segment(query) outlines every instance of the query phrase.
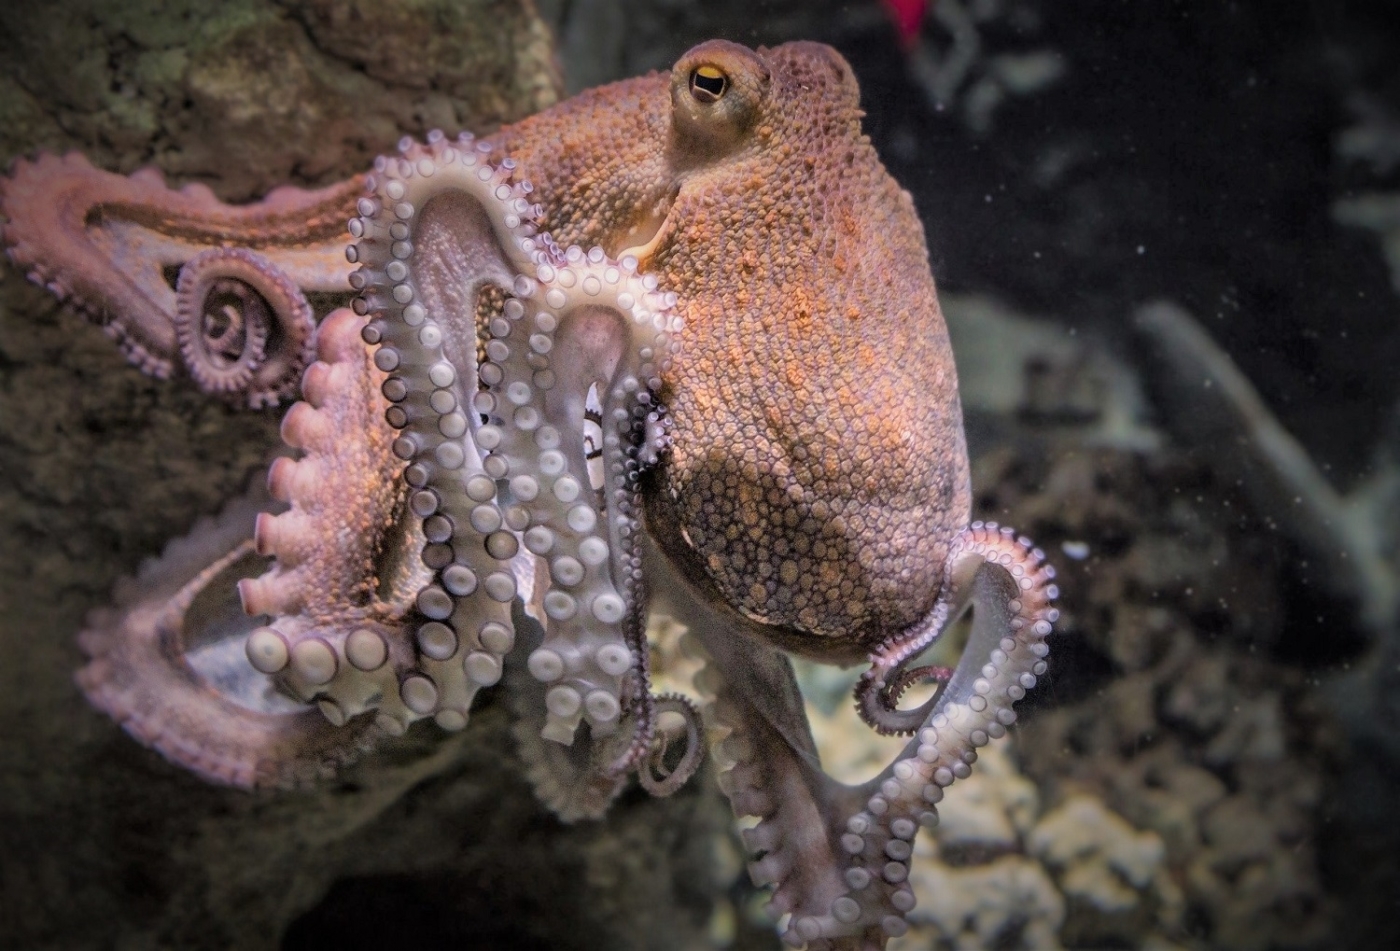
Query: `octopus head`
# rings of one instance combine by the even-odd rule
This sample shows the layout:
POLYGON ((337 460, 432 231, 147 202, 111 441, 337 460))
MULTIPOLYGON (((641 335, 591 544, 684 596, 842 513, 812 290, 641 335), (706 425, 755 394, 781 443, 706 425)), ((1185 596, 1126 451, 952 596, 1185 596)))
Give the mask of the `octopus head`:
POLYGON ((685 324, 680 357, 663 396, 671 412, 671 450, 647 493, 647 513, 670 558, 687 577, 787 648, 823 657, 853 659, 925 614, 938 594, 949 541, 968 521, 967 464, 952 356, 929 269, 922 230, 909 197, 886 172, 860 127, 859 88, 840 54, 820 44, 796 43, 757 52, 716 40, 682 56, 669 78, 670 129, 665 168, 672 177, 662 220, 650 240, 632 250, 676 295, 685 324))

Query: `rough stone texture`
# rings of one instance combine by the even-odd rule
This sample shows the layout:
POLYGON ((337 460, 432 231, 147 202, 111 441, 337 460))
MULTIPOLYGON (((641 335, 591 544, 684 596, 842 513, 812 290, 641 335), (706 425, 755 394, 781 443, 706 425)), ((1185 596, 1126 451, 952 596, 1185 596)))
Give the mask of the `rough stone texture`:
MULTIPOLYGON (((605 823, 563 827, 536 804, 515 760, 504 708, 487 697, 466 733, 451 737, 422 727, 316 789, 253 795, 205 785, 138 745, 86 705, 71 679, 81 660, 73 636, 88 609, 106 600, 113 582, 245 487, 275 443, 278 413, 233 412, 183 383, 148 380, 126 365, 100 330, 63 310, 14 270, 2 268, 0 283, 0 736, 0 944, 16 947, 271 948, 295 918, 332 895, 287 932, 286 947, 318 947, 331 938, 463 947, 660 948, 705 946, 717 896, 741 871, 714 854, 729 842, 727 811, 703 777, 670 801, 624 798, 605 823)), ((174 181, 205 181, 226 201, 252 198, 281 182, 318 185, 359 171, 403 134, 433 127, 487 129, 550 104, 558 88, 547 33, 523 1, 296 4, 240 0, 222 4, 6 4, 0 13, 0 157, 80 147, 97 165, 123 172, 154 163, 174 181)))
POLYGON ((558 79, 548 30, 521 0, 427 0, 390 4, 361 0, 325 0, 284 4, 268 0, 112 4, 94 0, 49 4, 7 4, 0 12, 0 102, 7 103, 3 159, 40 147, 55 151, 79 146, 97 165, 122 173, 153 163, 174 177, 206 182, 226 201, 249 200, 280 183, 323 184, 351 175, 404 134, 421 134, 432 127, 485 131, 550 105, 557 98, 558 79))

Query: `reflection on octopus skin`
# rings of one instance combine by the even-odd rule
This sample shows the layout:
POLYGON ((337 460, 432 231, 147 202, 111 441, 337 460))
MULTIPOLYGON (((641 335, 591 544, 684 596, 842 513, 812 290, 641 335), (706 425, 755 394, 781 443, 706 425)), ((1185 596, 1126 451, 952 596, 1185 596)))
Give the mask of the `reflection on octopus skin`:
POLYGON ((789 944, 825 948, 881 947, 914 905, 907 864, 918 827, 933 824, 945 786, 968 774, 979 748, 1015 722, 1012 707, 1044 672, 1056 590, 1042 554, 1011 530, 969 521, 968 466, 953 362, 915 210, 861 133, 858 88, 847 64, 830 48, 801 42, 758 52, 717 40, 690 50, 671 71, 595 89, 483 140, 432 133, 377 161, 367 176, 316 193, 281 188, 256 205, 230 209, 199 188, 173 192, 147 173, 121 179, 72 156, 18 163, 3 186, 4 245, 29 276, 105 320, 135 364, 162 377, 179 365, 206 392, 258 407, 299 389, 281 432, 298 457, 277 459, 267 477, 273 504, 239 503, 152 564, 82 636, 84 692, 138 739, 210 780, 248 787, 312 778, 419 719, 462 730, 478 690, 503 682, 524 722, 522 750, 541 798, 567 819, 599 815, 632 772, 656 795, 679 788, 700 763, 700 711, 690 699, 651 693, 645 625, 653 599, 684 620, 709 667, 707 704, 725 791, 737 813, 761 820, 744 834, 789 944), (836 663, 868 660, 856 707, 875 730, 912 736, 901 755, 869 783, 848 788, 822 774, 786 651, 836 663), (973 634, 955 670, 911 666, 940 633, 970 606, 973 634), (316 325, 306 294, 345 286, 357 295, 316 325), (920 680, 941 685, 918 709, 898 709, 901 693, 920 680), (325 222, 349 218, 349 245, 325 222), (226 609, 236 582, 245 619, 226 609))

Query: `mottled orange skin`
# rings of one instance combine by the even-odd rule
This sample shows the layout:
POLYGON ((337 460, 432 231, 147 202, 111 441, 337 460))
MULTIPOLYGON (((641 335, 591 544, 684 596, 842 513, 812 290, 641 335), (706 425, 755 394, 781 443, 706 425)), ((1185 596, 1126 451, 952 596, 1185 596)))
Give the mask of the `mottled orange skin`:
POLYGON ((785 647, 828 659, 853 660, 923 617, 937 596, 949 542, 967 523, 970 501, 968 467, 953 357, 931 277, 923 234, 910 197, 888 174, 860 128, 859 89, 845 60, 826 46, 801 42, 756 52, 717 40, 690 51, 672 70, 596 89, 503 131, 501 149, 519 160, 551 218, 546 223, 562 244, 599 245, 616 256, 630 248, 678 299, 686 324, 679 357, 662 396, 671 413, 672 446, 646 493, 647 518, 654 536, 693 581, 755 622, 785 647), (702 102, 690 89, 691 75, 702 64, 723 70, 730 84, 717 103, 702 102))

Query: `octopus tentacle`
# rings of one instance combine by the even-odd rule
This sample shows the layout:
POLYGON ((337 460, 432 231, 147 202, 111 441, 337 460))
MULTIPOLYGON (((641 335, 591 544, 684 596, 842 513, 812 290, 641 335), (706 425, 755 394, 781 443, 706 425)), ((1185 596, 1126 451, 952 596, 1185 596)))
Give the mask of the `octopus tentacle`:
POLYGON ((266 498, 232 502, 216 520, 202 519, 187 536, 171 542, 161 557, 144 563, 138 576, 117 585, 114 607, 93 611, 78 641, 90 660, 77 674, 78 683, 91 703, 108 714, 135 739, 209 781, 247 788, 314 779, 353 759, 368 744, 363 725, 335 731, 322 718, 273 692, 266 678, 254 676, 243 659, 242 642, 255 622, 241 615, 232 581, 262 569, 251 540, 255 515, 265 509, 266 498))
POLYGON ((193 280, 199 270, 201 254, 182 270, 177 289, 177 336, 186 368, 203 391, 221 394, 238 393, 245 389, 264 358, 270 325, 261 298, 245 282, 223 279, 214 274, 196 284, 193 280))
POLYGON ((0 179, 0 212, 6 220, 0 240, 12 261, 34 281, 103 323, 131 362, 148 374, 164 378, 171 374, 180 345, 177 335, 179 309, 165 270, 183 266, 207 249, 237 246, 257 252, 303 290, 342 292, 349 269, 343 257, 343 226, 363 185, 359 178, 311 192, 282 186, 254 205, 232 206, 221 203, 206 186, 193 184, 171 191, 156 170, 144 170, 127 177, 96 169, 78 152, 59 157, 47 154, 13 163, 7 179, 0 179))
POLYGON ((601 818, 626 785, 627 776, 610 771, 607 760, 616 756, 614 751, 616 735, 578 742, 567 746, 545 738, 542 727, 545 717, 544 692, 528 670, 521 670, 518 677, 509 677, 509 693, 514 719, 512 729, 525 770, 537 798, 563 823, 601 818))
MULTIPOLYGON (((630 602, 639 607, 628 614, 623 631, 625 641, 636 659, 624 707, 635 724, 632 741, 622 756, 610 765, 609 772, 616 776, 637 770, 643 786, 656 795, 668 795, 685 782, 674 784, 649 783, 650 758, 663 758, 668 737, 663 736, 660 750, 655 747, 658 703, 662 698, 651 693, 650 654, 647 638, 645 607, 649 604, 650 594, 646 572, 642 569, 644 528, 641 524, 639 485, 641 475, 656 466, 669 444, 666 409, 663 404, 651 403, 651 411, 633 425, 633 447, 625 464, 627 492, 619 494, 619 509, 623 511, 631 526, 628 582, 631 588, 630 602)), ((703 755, 703 744, 691 742, 698 712, 687 698, 674 693, 663 698, 689 705, 680 715, 686 717, 687 749, 672 775, 684 772, 687 777, 696 770, 703 755)))
MULTIPOLYGON (((414 596, 420 617, 416 638, 445 658, 456 657, 470 683, 450 715, 464 723, 474 691, 497 682, 517 635, 510 614, 525 562, 515 532, 526 527, 517 511, 510 526, 498 500, 496 479, 505 473, 485 466, 471 433, 477 421, 476 316, 478 294, 486 284, 508 285, 513 273, 506 249, 516 254, 534 232, 534 212, 522 187, 505 184, 511 170, 488 165, 469 136, 450 144, 437 134, 427 148, 405 139, 401 157, 377 160, 369 196, 361 199, 350 232, 358 239, 348 257, 363 264, 350 280, 360 293, 355 309, 375 316, 362 333, 366 342, 378 346, 374 363, 387 375, 383 391, 391 403, 384 417, 396 433, 391 447, 409 488, 409 507, 426 539, 421 562, 432 578, 414 596)), ((419 701, 424 713, 437 709, 441 695, 425 689, 419 701)))
POLYGON ((646 733, 659 735, 660 742, 652 749, 638 770, 639 783, 655 797, 668 796, 681 789, 699 767, 703 759, 702 722, 698 708, 690 699, 680 694, 668 693, 651 698, 651 709, 648 713, 648 723, 656 725, 646 733), (681 756, 673 766, 666 766, 666 756, 673 738, 683 733, 684 744, 681 756))
MULTIPOLYGON (((1028 553, 1038 564, 1044 558, 1025 537, 1017 539, 1011 529, 998 529, 997 524, 976 522, 955 537, 949 548, 939 597, 928 615, 908 631, 887 641, 870 655, 871 667, 862 677, 855 691, 857 711, 866 723, 883 735, 913 734, 926 718, 927 712, 940 702, 937 694, 917 709, 905 711, 895 708, 899 698, 906 689, 927 673, 945 688, 951 673, 939 668, 904 669, 937 639, 952 618, 959 616, 967 605, 967 591, 972 571, 987 558, 991 547, 1003 549, 1011 538, 1016 540, 1010 551, 997 554, 1019 579, 1027 569, 1023 563, 1028 553)), ((1044 566, 1048 578, 1053 578, 1053 568, 1044 566)))
POLYGON ((176 333, 186 369, 203 391, 232 398, 254 409, 274 405, 293 392, 312 355, 315 321, 311 306, 295 284, 275 264, 245 248, 213 248, 197 254, 181 268, 176 291, 176 333))
POLYGON ((622 469, 625 483, 614 496, 615 519, 628 530, 616 532, 619 543, 627 546, 625 582, 629 589, 629 603, 634 606, 624 621, 622 638, 637 660, 624 687, 623 708, 635 725, 632 741, 623 754, 608 767, 613 776, 637 771, 643 784, 653 795, 668 795, 684 784, 649 783, 649 758, 663 758, 668 738, 663 735, 661 749, 656 749, 657 704, 663 699, 689 705, 678 714, 688 719, 686 752, 673 772, 692 774, 703 756, 703 744, 689 742, 697 711, 686 698, 676 694, 659 697, 651 692, 650 653, 647 637, 646 613, 651 593, 644 568, 644 529, 640 493, 640 478, 657 464, 668 445, 666 408, 652 399, 650 391, 639 395, 639 405, 634 408, 631 437, 622 469))
POLYGON ((845 790, 822 773, 814 752, 795 746, 762 714, 761 701, 739 680, 731 680, 717 695, 713 711, 717 726, 727 734, 714 751, 721 770, 719 783, 737 817, 754 816, 760 821, 741 833, 751 856, 747 869, 756 886, 772 886, 767 911, 781 925, 785 917, 784 941, 797 947, 836 930, 817 925, 850 889, 841 876, 842 853, 831 831, 837 822, 833 807, 845 801, 845 790))
POLYGON ((546 686, 529 672, 524 660, 543 640, 544 632, 537 619, 517 609, 514 616, 518 633, 517 649, 507 660, 503 682, 513 719, 512 730, 520 757, 537 798, 564 823, 600 818, 626 786, 627 775, 611 771, 607 764, 617 756, 617 745, 627 739, 621 731, 605 737, 588 736, 567 746, 545 738, 542 733, 548 715, 545 703, 546 686))
MULTIPOLYGON (((969 605, 973 611, 971 637, 958 664, 931 702, 921 707, 917 733, 892 765, 861 786, 843 786, 822 773, 788 664, 771 646, 742 638, 743 621, 724 617, 681 588, 681 613, 710 659, 703 677, 716 698, 713 710, 720 730, 729 734, 714 751, 721 770, 720 782, 737 815, 760 818, 744 839, 756 855, 749 868, 756 883, 775 886, 769 910, 788 917, 783 939, 790 945, 822 949, 878 948, 907 928, 903 917, 916 903, 906 877, 917 829, 937 823, 936 806, 948 784, 969 774, 977 750, 1016 721, 1013 706, 1046 670, 1047 637, 1056 619, 1054 573, 1040 552, 1008 529, 976 522, 961 534, 944 596, 929 615, 939 621, 934 636, 969 605)), ((906 646, 931 640, 923 624, 881 653, 887 679, 861 689, 875 695, 874 717, 885 717, 884 700, 894 701, 911 679, 927 671, 902 668, 914 655, 906 646)))
POLYGON ((1029 540, 993 523, 974 522, 958 539, 948 573, 948 603, 973 605, 973 623, 968 643, 955 670, 934 699, 923 707, 923 724, 895 762, 863 787, 865 806, 847 819, 840 843, 850 858, 844 874, 851 893, 831 905, 832 921, 818 920, 822 937, 877 927, 890 936, 904 932, 903 915, 914 907, 915 897, 906 882, 913 838, 919 827, 937 824, 936 804, 949 784, 969 774, 978 748, 1001 736, 1017 717, 1012 707, 1046 670, 1047 638, 1057 617, 1054 570, 1029 540))
MULTIPOLYGON (((405 495, 389 446, 394 432, 383 423, 382 373, 375 369, 359 336, 365 320, 344 308, 328 316, 317 334, 318 361, 307 370, 302 387, 305 400, 290 408, 282 424, 283 441, 303 451, 302 459, 278 459, 269 472, 269 491, 290 504, 286 513, 259 515, 254 535, 259 554, 276 558, 273 567, 261 577, 240 582, 239 590, 246 613, 270 617, 247 638, 247 658, 255 669, 275 677, 290 695, 317 706, 329 722, 340 726, 363 711, 378 709, 377 725, 395 736, 423 711, 419 695, 455 684, 451 672, 434 669, 439 657, 431 644, 413 645, 407 618, 414 593, 425 579, 419 558, 423 538, 404 515, 405 495), (427 668, 437 678, 430 682, 420 668, 427 668)), ((455 680, 459 693, 465 677, 458 664, 455 680)))
MULTIPOLYGON (((944 576, 934 608, 909 630, 887 640, 871 653, 871 665, 855 688, 855 708, 867 725, 882 735, 912 734, 923 724, 925 715, 938 701, 937 694, 915 710, 895 709, 901 695, 927 671, 942 685, 946 685, 949 675, 936 668, 906 669, 906 665, 934 643, 953 619, 966 608, 966 592, 970 574, 983 559, 989 533, 1000 541, 1002 535, 1015 535, 1009 528, 998 533, 995 521, 988 526, 975 522, 953 538, 944 567, 944 576)), ((1033 548, 1028 538, 1020 538, 1021 548, 1027 552, 1033 548)))
POLYGON ((830 908, 851 890, 841 873, 844 860, 838 828, 843 816, 859 806, 858 792, 831 779, 823 772, 803 709, 800 691, 787 658, 768 644, 744 637, 733 622, 696 599, 686 599, 680 605, 693 642, 691 651, 708 659, 696 683, 714 699, 707 712, 716 741, 712 747, 719 772, 718 783, 737 817, 756 817, 757 823, 742 833, 751 855, 748 873, 757 886, 774 886, 767 909, 775 920, 787 917, 784 940, 797 947, 824 934, 816 922, 831 917, 830 908))
POLYGON ((375 363, 388 373, 389 423, 401 432, 392 449, 406 464, 413 511, 424 519, 425 561, 436 577, 417 596, 418 609, 452 637, 465 639, 495 682, 508 639, 495 646, 483 639, 488 626, 508 624, 520 565, 536 558, 547 564, 547 580, 541 578, 545 639, 529 656, 529 672, 547 685, 544 737, 568 745, 585 717, 595 737, 612 733, 620 723, 628 678, 636 681, 641 659, 626 631, 640 629, 640 559, 636 552, 638 454, 679 322, 653 277, 638 274, 635 259, 613 262, 598 248, 561 250, 536 227, 541 210, 529 203, 529 183, 513 180, 514 162, 488 163, 492 146, 465 135, 451 143, 438 134, 425 145, 405 140, 401 157, 377 162, 373 197, 363 200, 351 256, 364 264, 351 281, 362 291, 359 308, 374 315, 364 339, 379 346, 375 363), (603 404, 603 481, 591 483, 583 436, 590 391, 603 404), (478 293, 489 283, 509 291, 501 309, 487 316, 483 362, 477 368, 474 328, 478 293))
MULTIPOLYGON (((656 736, 656 721, 658 697, 651 692, 649 653, 644 624, 644 612, 633 611, 623 629, 624 642, 637 660, 628 680, 624 684, 623 709, 635 724, 632 739, 623 753, 607 769, 612 775, 621 775, 644 767, 644 762, 651 753, 656 736)), ((637 578, 630 603, 644 605, 648 602, 642 578, 637 578)))
POLYGON ((635 673, 637 692, 646 696, 645 650, 640 619, 645 610, 637 543, 637 447, 665 365, 676 320, 665 297, 655 292, 655 278, 637 276, 634 260, 615 265, 597 247, 587 254, 573 246, 559 265, 540 264, 537 289, 519 281, 505 307, 503 325, 493 325, 482 375, 501 374, 477 406, 489 420, 476 434, 489 464, 499 458, 507 469, 509 491, 529 515, 524 547, 549 563, 549 582, 542 599, 546 618, 546 641, 530 655, 530 672, 549 684, 547 737, 570 743, 580 719, 586 717, 594 736, 614 731, 621 717, 626 675, 635 673), (595 386, 602 406, 602 485, 592 487, 581 434, 588 393, 595 386))
MULTIPOLYGON (((860 693, 857 700, 857 709, 864 719, 883 735, 892 735, 900 732, 911 733, 915 727, 902 731, 891 728, 882 722, 883 718, 904 712, 896 710, 899 700, 910 687, 922 683, 933 683, 942 688, 952 676, 952 668, 931 665, 914 668, 897 667, 890 671, 883 686, 874 689, 870 694, 860 693)), ((936 702, 931 699, 928 703, 936 702)))

